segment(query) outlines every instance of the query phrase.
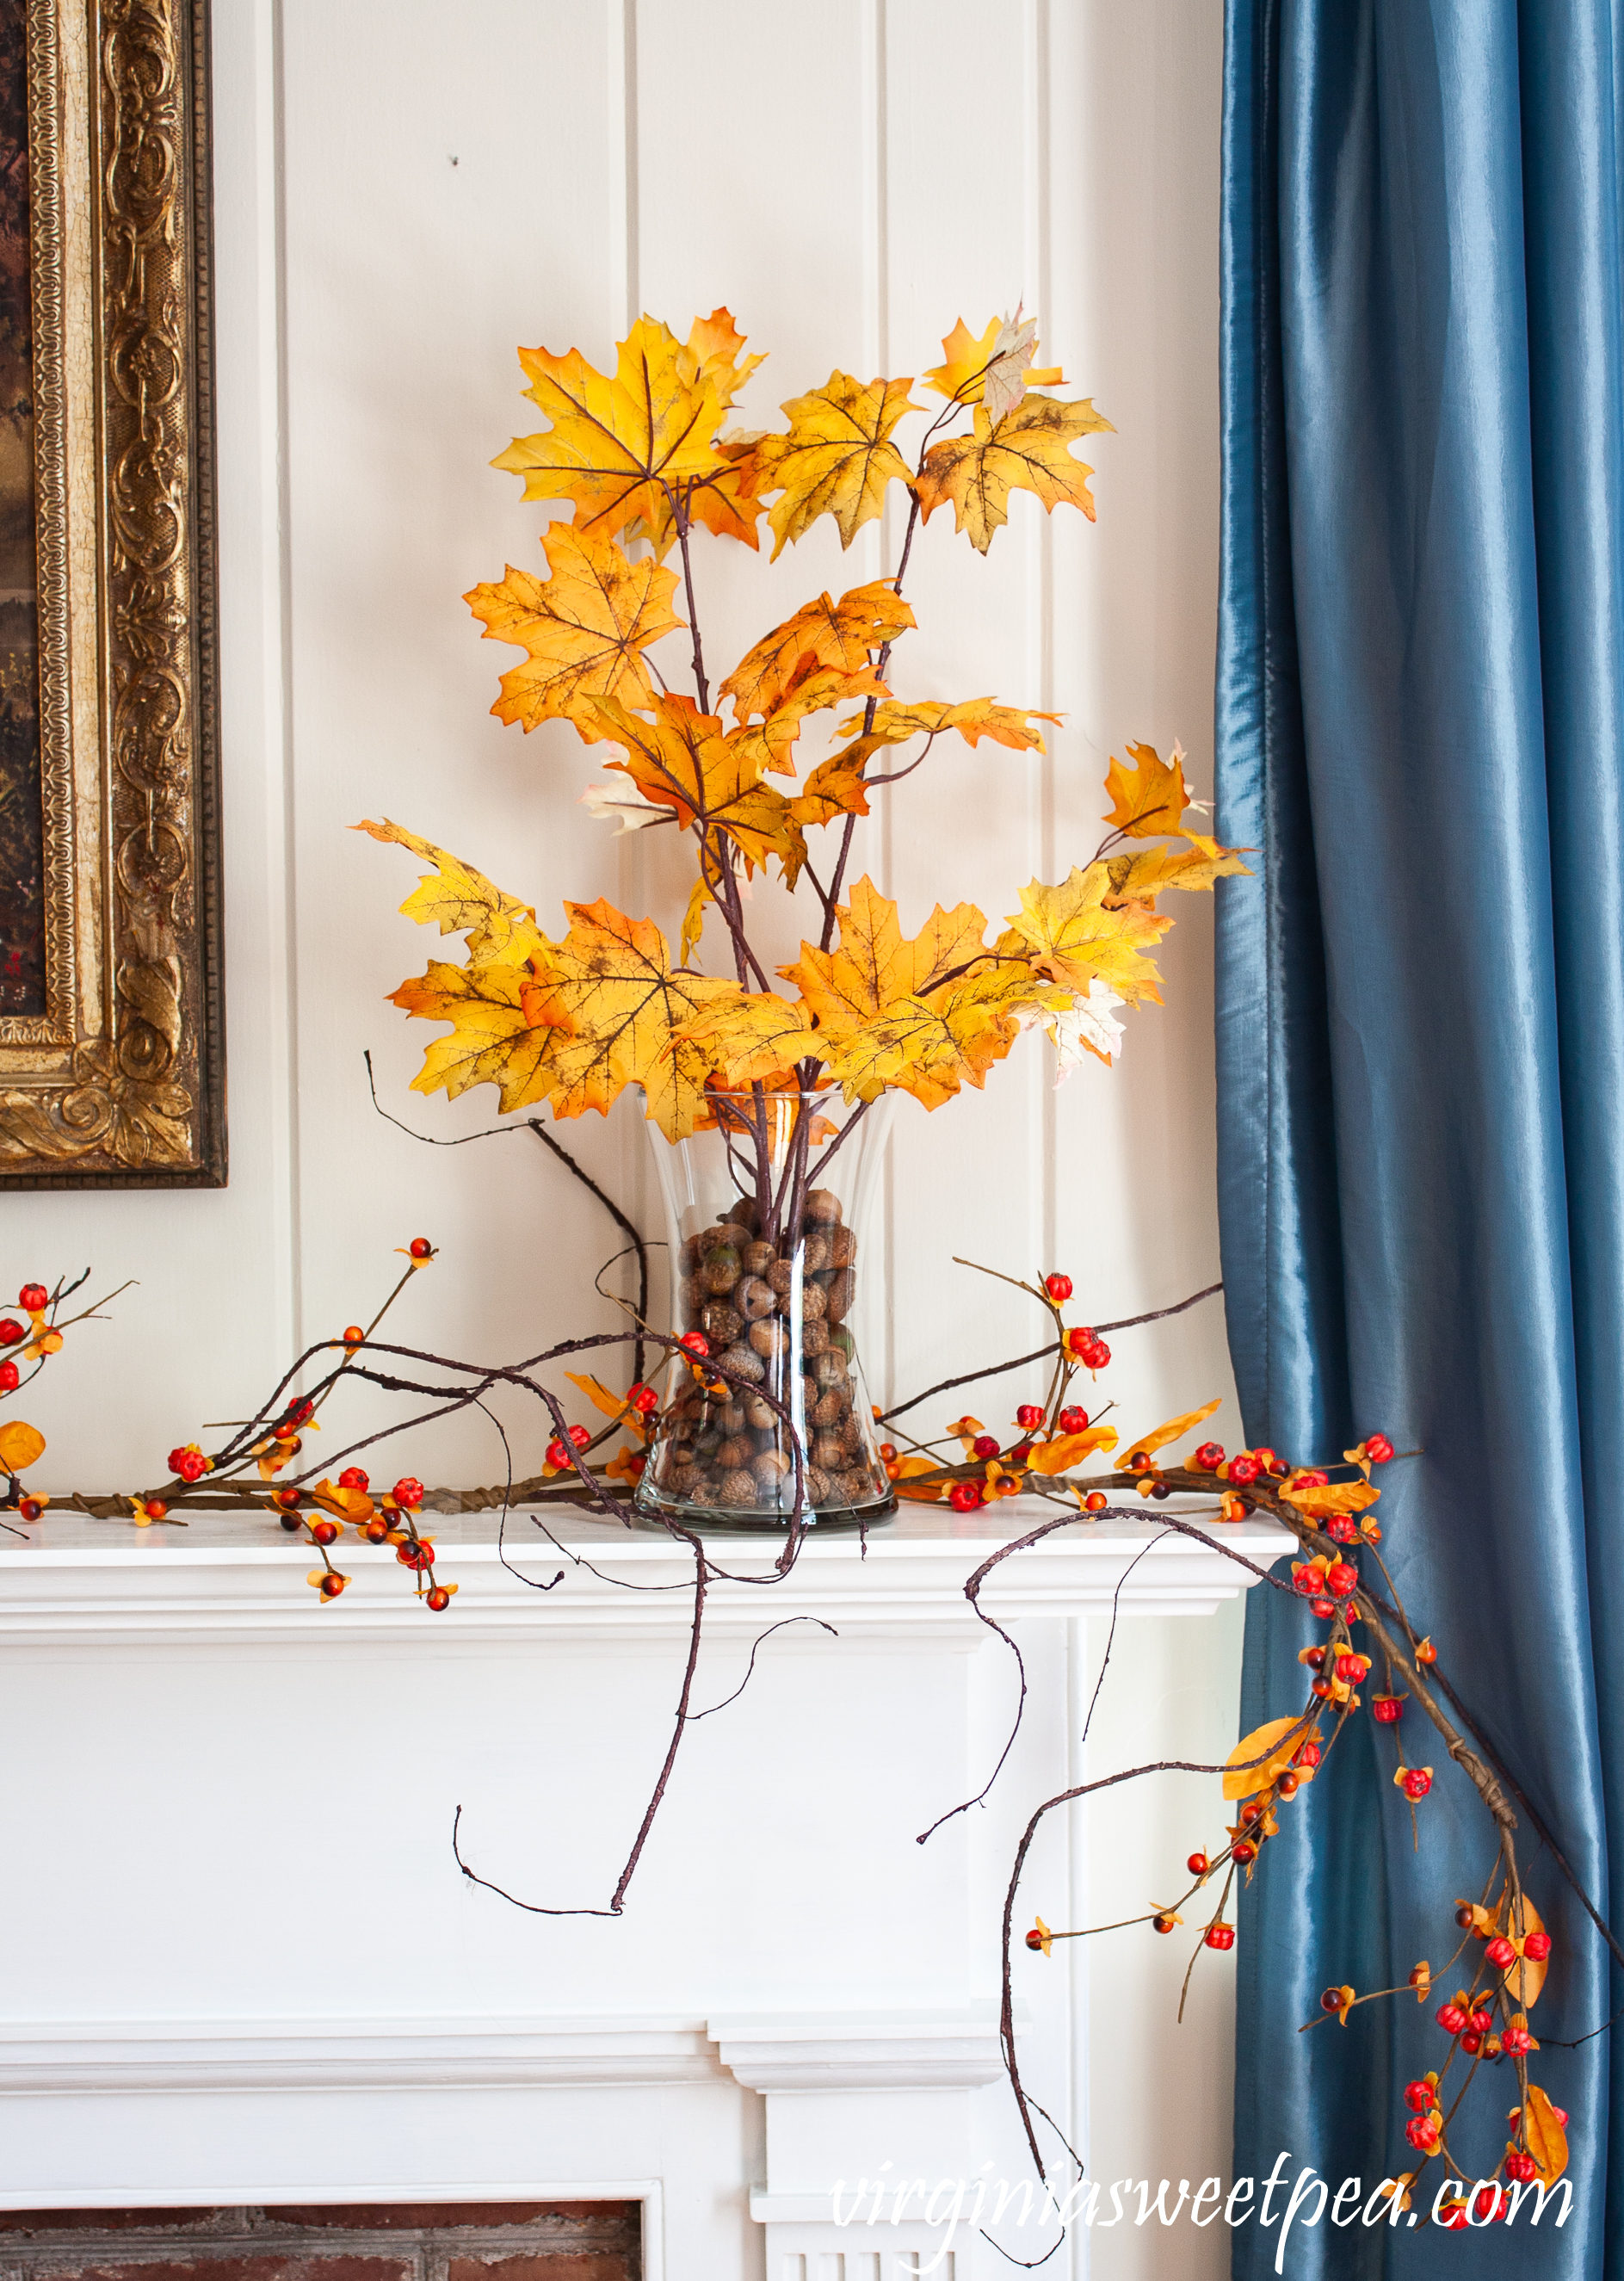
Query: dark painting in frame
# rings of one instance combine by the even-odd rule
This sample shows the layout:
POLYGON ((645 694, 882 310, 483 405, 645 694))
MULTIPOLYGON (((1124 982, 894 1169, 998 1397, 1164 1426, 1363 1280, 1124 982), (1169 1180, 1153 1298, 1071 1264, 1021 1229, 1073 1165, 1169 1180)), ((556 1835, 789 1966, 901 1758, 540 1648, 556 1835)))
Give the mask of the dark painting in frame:
POLYGON ((206 0, 0 0, 0 1187, 220 1186, 227 1178, 220 916, 206 0))

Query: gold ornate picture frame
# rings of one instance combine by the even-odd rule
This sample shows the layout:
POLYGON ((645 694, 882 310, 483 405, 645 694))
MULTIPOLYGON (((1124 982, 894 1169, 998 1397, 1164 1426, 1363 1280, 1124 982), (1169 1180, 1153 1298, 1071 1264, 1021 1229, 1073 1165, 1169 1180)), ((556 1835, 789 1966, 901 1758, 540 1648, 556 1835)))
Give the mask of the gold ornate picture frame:
POLYGON ((0 1187, 222 1186, 226 1178, 223 983, 220 937, 206 0, 0 0, 0 1187))

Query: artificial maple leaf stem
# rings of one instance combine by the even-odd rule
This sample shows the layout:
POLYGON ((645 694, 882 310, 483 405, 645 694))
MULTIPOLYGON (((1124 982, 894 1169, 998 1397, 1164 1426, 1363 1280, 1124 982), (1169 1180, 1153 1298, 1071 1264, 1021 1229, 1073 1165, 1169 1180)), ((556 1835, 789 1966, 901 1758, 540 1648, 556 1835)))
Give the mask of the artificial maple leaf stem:
POLYGON ((690 615, 689 623, 692 639, 692 665, 700 714, 708 715, 711 709, 702 651, 701 634, 694 592, 690 545, 690 495, 685 486, 679 502, 670 492, 684 573, 684 590, 690 615))

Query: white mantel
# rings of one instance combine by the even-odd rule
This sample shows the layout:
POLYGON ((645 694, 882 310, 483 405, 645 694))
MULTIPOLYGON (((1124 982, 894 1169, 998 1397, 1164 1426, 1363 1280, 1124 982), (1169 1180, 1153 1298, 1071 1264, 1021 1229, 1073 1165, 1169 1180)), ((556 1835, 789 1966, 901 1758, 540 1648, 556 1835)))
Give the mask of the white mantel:
MULTIPOLYGON (((1248 1586, 1249 1572, 1146 1519, 1071 1527, 996 1569, 983 1604, 1020 1639, 1030 1690, 1025 1731, 989 1803, 917 1846, 917 1832, 986 1779, 1007 1733, 1016 1693, 1012 1658, 964 1602, 964 1580, 987 1554, 1052 1510, 1022 1501, 963 1519, 915 1506, 869 1538, 812 1536, 787 1581, 713 1585, 696 1699, 705 1708, 740 1685, 755 1636, 781 1620, 739 1701, 692 1728, 622 1920, 525 1915, 458 1876, 448 1840, 455 1805, 473 1866, 522 1896, 555 1906, 605 1901, 668 1739, 685 1644, 692 1566, 681 1547, 577 1514, 548 1516, 561 1550, 515 1515, 502 1564, 489 1516, 432 1523, 452 1609, 429 1615, 391 1553, 344 1540, 334 1554, 354 1582, 328 1606, 305 1584, 313 1557, 267 1519, 226 1515, 150 1531, 54 1513, 0 1546, 12 1927, 0 2013, 0 2203, 10 2206, 638 2194, 645 2202, 649 2274, 691 2281, 800 2280, 828 2253, 884 2281, 940 2240, 918 2223, 837 2230, 831 2192, 862 2177, 1024 2176, 996 2045, 997 1922, 1006 1864, 1032 1805, 1079 1776, 1079 1618, 1104 1608, 1201 1615, 1248 1586)), ((1082 1983, 1071 1956, 1019 1952, 1016 1975, 1033 2079, 1071 2104, 1082 1983)), ((1063 1924, 1076 1871, 1058 1817, 1033 1857, 1021 1906, 1063 1924)), ((715 1537, 713 1556, 743 1577, 768 1573, 773 1549, 748 1537, 715 1537)), ((1282 1534, 1255 1521, 1224 1531, 1224 1543, 1263 1566, 1280 1556, 1282 1534)), ((981 2274, 973 2237, 959 2234, 947 2281, 981 2274)))

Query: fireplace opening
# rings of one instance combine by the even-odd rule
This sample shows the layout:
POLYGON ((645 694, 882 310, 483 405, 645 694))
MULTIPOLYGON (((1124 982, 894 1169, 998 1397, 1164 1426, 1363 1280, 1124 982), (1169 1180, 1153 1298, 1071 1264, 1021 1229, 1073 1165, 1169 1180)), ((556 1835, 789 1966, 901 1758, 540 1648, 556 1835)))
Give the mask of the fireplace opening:
POLYGON ((10 2281, 641 2281, 640 2205, 635 2201, 595 2202, 280 2205, 181 2209, 150 2208, 0 2211, 0 2272, 10 2281))

